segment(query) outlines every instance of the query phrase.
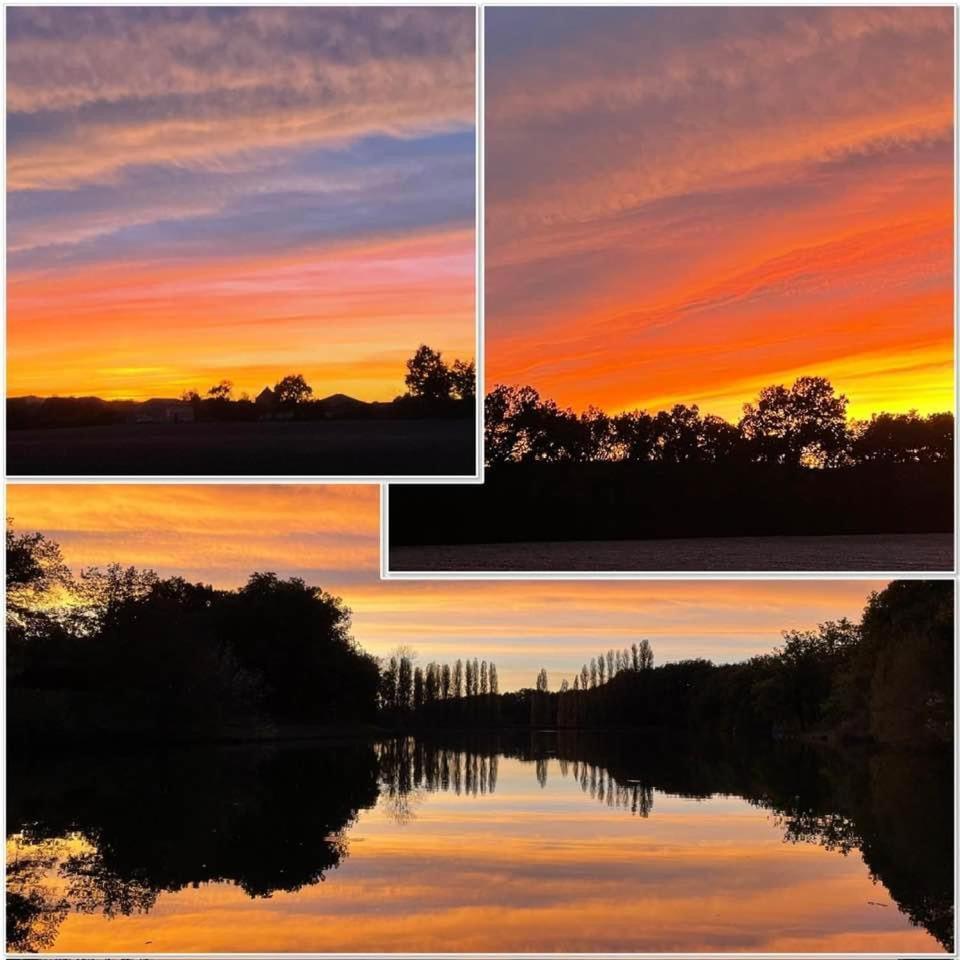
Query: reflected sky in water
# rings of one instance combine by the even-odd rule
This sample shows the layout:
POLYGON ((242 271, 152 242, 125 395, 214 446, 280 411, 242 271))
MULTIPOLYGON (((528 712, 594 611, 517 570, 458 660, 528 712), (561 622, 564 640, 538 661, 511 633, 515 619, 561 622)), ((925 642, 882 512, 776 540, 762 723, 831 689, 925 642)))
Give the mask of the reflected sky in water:
POLYGON ((554 757, 535 760, 473 754, 473 772, 445 767, 439 779, 417 776, 394 791, 380 755, 380 795, 344 827, 345 856, 320 882, 255 900, 231 883, 215 882, 159 894, 150 912, 105 919, 101 912, 68 914, 60 927, 54 948, 63 952, 246 951, 817 951, 938 952, 943 949, 929 932, 910 924, 882 883, 874 882, 857 848, 845 855, 817 843, 785 841, 785 819, 773 810, 724 793, 698 800, 632 780, 619 769, 613 780, 603 767, 554 757))

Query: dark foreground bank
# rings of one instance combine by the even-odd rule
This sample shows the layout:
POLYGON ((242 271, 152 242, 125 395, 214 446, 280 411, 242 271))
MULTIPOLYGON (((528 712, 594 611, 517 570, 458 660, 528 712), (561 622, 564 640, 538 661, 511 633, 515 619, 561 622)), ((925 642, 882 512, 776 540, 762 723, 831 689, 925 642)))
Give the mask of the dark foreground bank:
POLYGON ((98 475, 139 476, 227 475, 380 476, 474 475, 475 471, 475 423, 468 419, 426 419, 422 420, 370 420, 208 423, 156 423, 17 430, 8 434, 7 457, 8 473, 18 476, 98 475))
POLYGON ((952 533, 821 536, 679 538, 671 539, 501 543, 403 546, 389 547, 389 571, 486 572, 646 571, 677 572, 702 571, 823 571, 952 570, 955 543, 952 533))
POLYGON ((826 470, 771 464, 684 464, 587 462, 589 463, 509 463, 487 471, 483 486, 433 487, 413 485, 391 488, 389 504, 390 546, 730 537, 768 537, 949 533, 953 530, 953 471, 951 463, 868 463, 826 470))

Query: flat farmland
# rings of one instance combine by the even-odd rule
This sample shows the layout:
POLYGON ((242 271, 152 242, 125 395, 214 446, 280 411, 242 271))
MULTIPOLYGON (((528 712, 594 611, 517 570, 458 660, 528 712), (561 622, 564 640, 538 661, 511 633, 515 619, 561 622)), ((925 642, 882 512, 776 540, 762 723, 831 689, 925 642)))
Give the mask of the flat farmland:
POLYGON ((124 424, 103 426, 16 430, 8 432, 7 471, 12 476, 311 476, 385 476, 472 475, 475 471, 475 426, 473 420, 346 420, 338 421, 164 424, 124 424))

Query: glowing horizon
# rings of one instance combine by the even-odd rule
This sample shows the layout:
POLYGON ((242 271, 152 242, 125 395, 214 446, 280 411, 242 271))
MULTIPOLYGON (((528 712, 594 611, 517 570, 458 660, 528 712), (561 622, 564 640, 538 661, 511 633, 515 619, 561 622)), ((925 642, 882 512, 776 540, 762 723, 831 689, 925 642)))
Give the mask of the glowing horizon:
POLYGON ((546 667, 553 690, 592 657, 609 648, 619 649, 646 636, 652 642, 657 663, 701 656, 724 663, 767 652, 780 643, 782 630, 812 628, 825 620, 859 619, 870 592, 884 587, 886 580, 774 581, 383 581, 379 579, 379 490, 374 486, 148 485, 9 485, 6 510, 18 532, 38 530, 60 544, 72 570, 118 562, 231 589, 243 584, 253 571, 300 577, 342 597, 353 612, 353 635, 364 649, 380 657, 403 645, 414 648, 421 663, 473 657, 496 661, 502 691, 532 686, 539 667, 546 667))
POLYGON ((343 392, 364 400, 390 400, 404 391, 405 362, 422 342, 452 358, 472 359, 475 351, 475 12, 469 8, 19 8, 7 11, 8 208, 8 396, 88 396, 137 400, 205 390, 225 378, 251 397, 289 373, 303 373, 317 396, 343 392))
POLYGON ((655 411, 683 402, 734 421, 760 388, 810 374, 827 377, 849 400, 849 417, 862 420, 877 412, 937 412, 954 409, 953 370, 953 11, 949 8, 491 8, 486 21, 486 223, 487 383, 526 384, 578 412, 591 404, 613 413, 637 408, 655 411))

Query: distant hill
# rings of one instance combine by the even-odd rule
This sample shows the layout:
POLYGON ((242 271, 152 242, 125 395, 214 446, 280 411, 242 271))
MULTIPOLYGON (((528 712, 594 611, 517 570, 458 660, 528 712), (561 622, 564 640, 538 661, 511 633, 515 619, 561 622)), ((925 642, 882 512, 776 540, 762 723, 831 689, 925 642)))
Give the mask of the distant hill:
POLYGON ((376 405, 371 403, 354 398, 342 393, 337 393, 318 400, 314 402, 320 405, 325 409, 330 411, 351 409, 352 410, 358 410, 376 405))
POLYGON ((78 426, 102 426, 124 423, 168 423, 185 424, 196 421, 243 421, 357 419, 460 418, 474 415, 473 401, 450 400, 437 403, 410 396, 403 396, 387 402, 377 401, 367 402, 342 393, 336 393, 325 397, 296 404, 278 404, 272 401, 232 400, 201 398, 189 401, 178 398, 155 397, 144 401, 128 400, 105 400, 96 396, 76 397, 39 397, 34 395, 7 398, 7 429, 48 428, 78 426))

